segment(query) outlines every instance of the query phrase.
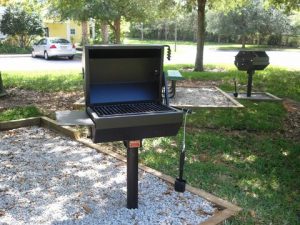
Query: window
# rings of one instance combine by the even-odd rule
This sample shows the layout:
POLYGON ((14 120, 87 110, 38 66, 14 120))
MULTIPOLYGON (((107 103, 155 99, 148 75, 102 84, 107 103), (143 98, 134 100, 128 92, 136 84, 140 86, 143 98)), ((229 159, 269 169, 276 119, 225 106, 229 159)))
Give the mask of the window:
POLYGON ((50 39, 50 43, 65 44, 71 43, 67 40, 65 39, 64 39, 50 39))
POLYGON ((70 29, 70 33, 71 35, 75 35, 75 29, 71 28, 73 29, 70 29))
POLYGON ((41 39, 38 43, 38 45, 46 45, 47 44, 47 40, 45 39, 41 39))

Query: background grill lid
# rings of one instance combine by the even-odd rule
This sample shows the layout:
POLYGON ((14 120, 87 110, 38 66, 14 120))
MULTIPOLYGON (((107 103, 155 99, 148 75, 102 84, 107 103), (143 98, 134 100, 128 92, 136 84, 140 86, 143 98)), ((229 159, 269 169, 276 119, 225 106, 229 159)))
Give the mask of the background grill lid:
POLYGON ((235 64, 238 69, 243 71, 254 70, 262 70, 266 68, 269 64, 269 58, 265 51, 239 51, 237 55, 235 57, 235 64))

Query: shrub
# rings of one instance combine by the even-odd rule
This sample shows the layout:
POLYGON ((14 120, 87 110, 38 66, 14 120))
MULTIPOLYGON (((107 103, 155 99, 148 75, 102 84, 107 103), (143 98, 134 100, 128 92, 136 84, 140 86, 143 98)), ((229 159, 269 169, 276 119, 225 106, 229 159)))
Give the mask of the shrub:
POLYGON ((5 43, 1 43, 0 41, 0 54, 26 54, 31 52, 31 47, 24 47, 22 48, 11 44, 5 43))

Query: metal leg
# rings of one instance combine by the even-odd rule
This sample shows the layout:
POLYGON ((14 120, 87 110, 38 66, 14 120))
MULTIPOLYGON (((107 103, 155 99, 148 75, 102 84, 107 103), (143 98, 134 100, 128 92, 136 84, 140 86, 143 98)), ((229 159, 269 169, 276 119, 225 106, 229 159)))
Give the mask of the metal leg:
POLYGON ((170 91, 169 94, 169 98, 173 98, 175 96, 176 90, 176 80, 172 80, 171 83, 170 91))
POLYGON ((133 209, 138 208, 138 148, 130 148, 128 144, 127 147, 127 208, 129 209, 133 209))
POLYGON ((252 87, 252 80, 254 72, 253 70, 249 70, 248 72, 247 70, 248 75, 248 79, 247 90, 247 97, 251 97, 252 87))

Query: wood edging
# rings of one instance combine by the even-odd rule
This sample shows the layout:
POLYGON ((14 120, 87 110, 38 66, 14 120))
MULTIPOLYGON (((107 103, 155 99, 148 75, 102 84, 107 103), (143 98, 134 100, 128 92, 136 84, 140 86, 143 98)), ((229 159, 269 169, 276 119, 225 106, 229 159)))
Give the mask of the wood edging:
POLYGON ((237 106, 234 107, 239 108, 244 108, 244 106, 231 96, 219 88, 217 87, 214 88, 216 89, 220 92, 231 101, 237 106))
POLYGON ((40 126, 41 117, 31 117, 29 118, 21 119, 17 120, 13 120, 9 121, 0 122, 0 131, 3 130, 7 130, 14 129, 22 127, 33 126, 40 126))
POLYGON ((41 126, 46 127, 46 128, 60 132, 67 136, 77 140, 80 138, 80 133, 76 130, 68 126, 61 126, 55 121, 47 117, 41 117, 41 126))
POLYGON ((265 94, 271 97, 272 98, 274 98, 272 100, 282 101, 282 98, 280 98, 268 92, 265 92, 265 94))
MULTIPOLYGON (((88 139, 80 137, 80 133, 74 129, 68 126, 61 126, 55 121, 49 118, 45 117, 35 117, 31 118, 4 122, 0 122, 0 130, 7 130, 14 129, 22 127, 31 126, 40 126, 62 133, 62 134, 72 138, 85 145, 94 149, 98 152, 111 156, 121 161, 126 162, 126 157, 123 156, 117 153, 103 148, 97 144, 90 142, 88 139)), ((203 190, 187 185, 186 190, 201 197, 218 206, 221 210, 205 221, 200 225, 216 225, 221 223, 233 216, 243 209, 227 201, 213 195, 203 190)), ((176 180, 172 177, 164 174, 156 170, 146 166, 140 163, 138 168, 153 175, 173 185, 176 180)))
MULTIPOLYGON (((276 96, 268 92, 253 92, 251 93, 252 95, 257 94, 263 94, 271 98, 260 98, 244 97, 240 97, 240 94, 237 98, 237 99, 244 100, 259 101, 257 102, 262 101, 282 101, 283 99, 276 96)), ((247 94, 244 92, 240 92, 242 93, 238 93, 241 94, 247 94)))

